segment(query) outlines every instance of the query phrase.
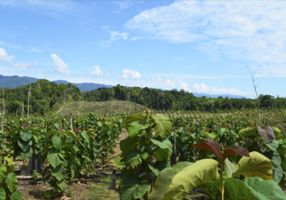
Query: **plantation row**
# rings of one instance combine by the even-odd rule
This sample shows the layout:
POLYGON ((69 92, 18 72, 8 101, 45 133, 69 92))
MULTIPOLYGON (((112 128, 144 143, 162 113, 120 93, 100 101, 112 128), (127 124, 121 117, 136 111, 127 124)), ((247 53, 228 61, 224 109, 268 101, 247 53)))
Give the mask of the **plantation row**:
POLYGON ((0 152, 1 165, 0 170, 0 199, 21 199, 21 194, 17 190, 17 181, 14 170, 22 169, 21 174, 32 174, 35 179, 41 179, 49 183, 52 189, 50 194, 57 195, 63 194, 67 184, 78 178, 87 177, 105 166, 116 169, 120 179, 119 184, 120 198, 124 200, 131 199, 232 199, 286 199, 285 194, 282 189, 285 181, 286 159, 285 119, 286 115, 285 111, 250 111, 226 113, 167 113, 167 115, 155 114, 147 111, 140 114, 109 118, 98 118, 92 114, 74 119, 54 118, 7 119, 3 121, 0 136, 1 147, 0 152), (119 134, 125 132, 123 128, 127 129, 128 137, 122 139, 120 144, 121 156, 113 159, 113 154, 119 134))
POLYGON ((57 119, 53 118, 49 119, 38 118, 24 119, 11 119, 6 121, 3 129, 0 135, 1 148, 0 153, 1 164, 0 173, 0 200, 10 197, 12 199, 20 199, 19 194, 16 190, 16 178, 12 170, 11 158, 21 165, 22 174, 31 175, 36 179, 41 178, 49 184, 53 189, 50 194, 56 195, 63 193, 67 183, 71 182, 76 178, 82 177, 94 172, 98 167, 107 164, 115 146, 116 139, 121 130, 122 122, 121 118, 98 118, 91 114, 87 117, 76 119, 57 119))

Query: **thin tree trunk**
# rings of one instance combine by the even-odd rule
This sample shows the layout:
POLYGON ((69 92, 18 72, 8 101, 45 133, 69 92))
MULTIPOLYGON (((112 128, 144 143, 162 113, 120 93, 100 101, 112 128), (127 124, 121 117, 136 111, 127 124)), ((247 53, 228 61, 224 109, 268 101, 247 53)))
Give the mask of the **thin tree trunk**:
POLYGON ((29 86, 28 96, 27 103, 27 117, 29 120, 30 110, 30 102, 31 90, 31 86, 29 86))

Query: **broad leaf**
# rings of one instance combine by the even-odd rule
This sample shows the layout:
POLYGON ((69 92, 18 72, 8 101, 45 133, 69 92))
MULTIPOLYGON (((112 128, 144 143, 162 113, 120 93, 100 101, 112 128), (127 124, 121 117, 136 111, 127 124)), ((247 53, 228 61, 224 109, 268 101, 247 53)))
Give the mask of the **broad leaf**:
POLYGON ((171 130, 172 126, 172 124, 169 118, 162 114, 154 114, 152 117, 156 125, 155 128, 156 134, 162 139, 163 139, 167 138, 171 130))
POLYGON ((170 185, 168 188, 167 192, 165 193, 163 198, 160 199, 164 200, 171 200, 184 199, 186 195, 192 192, 192 190, 200 186, 216 180, 217 180, 219 176, 218 171, 218 162, 212 159, 202 159, 189 166, 184 168, 183 170, 179 172, 174 176, 170 185))
POLYGON ((251 190, 251 188, 247 187, 247 185, 242 181, 238 179, 232 178, 227 178, 225 182, 225 199, 230 200, 257 200, 251 190))
POLYGON ((137 143, 136 137, 129 137, 125 139, 120 142, 120 148, 123 154, 127 154, 128 152, 133 151, 137 143))
POLYGON ((20 131, 20 138, 25 142, 27 142, 31 140, 32 136, 33 135, 29 132, 20 131))
POLYGON ((169 160, 172 154, 172 148, 173 146, 171 142, 167 139, 163 141, 162 142, 155 139, 151 139, 152 145, 153 143, 156 147, 154 151, 154 155, 159 161, 168 160, 169 160))
POLYGON ((154 185, 153 186, 152 191, 149 196, 149 199, 152 200, 161 200, 164 196, 164 195, 167 191, 172 179, 175 175, 186 167, 192 164, 193 163, 187 162, 179 162, 181 163, 177 163, 175 166, 166 168, 160 172, 159 176, 158 176, 154 185))
POLYGON ((31 149, 32 141, 25 142, 21 140, 18 140, 17 143, 23 153, 29 153, 30 149, 31 149))
POLYGON ((0 187, 0 200, 6 200, 6 193, 4 189, 5 188, 0 187))
POLYGON ((246 178, 244 182, 245 182, 248 187, 252 188, 255 192, 255 196, 260 197, 264 196, 265 198, 265 200, 282 200, 286 199, 286 194, 280 187, 277 182, 270 180, 264 180, 260 178, 256 177, 251 177, 253 178, 246 178))
POLYGON ((57 170, 56 172, 52 172, 51 175, 57 179, 58 182, 59 180, 59 182, 63 180, 64 180, 65 176, 64 175, 61 171, 62 170, 57 170))
POLYGON ((16 191, 17 181, 16 175, 14 173, 10 172, 9 172, 6 178, 6 183, 7 187, 12 194, 14 191, 16 191))
POLYGON ((233 146, 235 147, 230 147, 225 149, 223 152, 223 160, 225 160, 225 159, 235 155, 244 156, 249 156, 249 154, 248 150, 242 147, 238 146, 233 146))
POLYGON ((4 165, 0 165, 0 184, 5 180, 5 176, 7 175, 5 175, 7 171, 7 169, 4 165))
POLYGON ((90 144, 90 141, 87 133, 85 132, 87 131, 82 131, 80 134, 83 139, 85 144, 90 144))
POLYGON ((253 127, 246 127, 248 128, 241 129, 238 134, 240 138, 241 137, 257 137, 257 129, 253 127))
POLYGON ((22 196, 20 192, 16 191, 17 192, 12 193, 10 197, 10 200, 22 200, 22 196))
POLYGON ((256 176, 265 179, 272 179, 272 162, 268 158, 263 155, 259 153, 254 151, 249 154, 251 156, 247 157, 242 157, 239 162, 238 165, 238 170, 232 175, 237 176, 238 176, 242 175, 246 177, 251 177, 256 176))
POLYGON ((199 149, 202 149, 207 150, 212 153, 216 155, 216 157, 220 160, 222 160, 221 145, 215 141, 211 140, 206 140, 205 142, 197 143, 199 144, 194 144, 193 146, 199 149))
POLYGON ((128 137, 133 137, 137 135, 143 130, 147 129, 149 126, 149 124, 144 125, 137 121, 133 121, 135 122, 130 123, 127 128, 128 133, 128 137))
POLYGON ((142 199, 143 196, 149 191, 150 187, 148 184, 135 184, 130 187, 125 189, 120 195, 120 199, 123 200, 133 200, 142 199))
POLYGON ((62 159, 61 159, 63 155, 59 153, 49 153, 47 157, 48 162, 54 169, 63 163, 62 159))
POLYGON ((264 180, 257 177, 250 177, 252 178, 247 178, 243 181, 238 179, 231 178, 226 180, 225 185, 225 199, 232 200, 265 200, 282 200, 286 199, 286 195, 285 193, 275 181, 269 180, 264 180))
POLYGON ((225 159, 224 164, 224 171, 226 176, 230 178, 237 169, 238 168, 236 164, 232 163, 229 159, 225 159))
POLYGON ((272 128, 269 126, 268 126, 264 129, 259 126, 257 126, 257 130, 259 135, 263 138, 264 141, 269 142, 270 142, 275 139, 275 135, 272 128))
POLYGON ((52 144, 55 149, 60 150, 61 149, 62 141, 61 143, 61 138, 59 136, 55 135, 52 137, 52 144))

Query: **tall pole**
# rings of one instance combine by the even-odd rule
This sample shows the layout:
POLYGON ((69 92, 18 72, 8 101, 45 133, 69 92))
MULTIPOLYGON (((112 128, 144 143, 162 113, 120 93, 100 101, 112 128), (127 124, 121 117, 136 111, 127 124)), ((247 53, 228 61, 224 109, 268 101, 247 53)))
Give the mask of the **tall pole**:
POLYGON ((30 102, 31 90, 31 86, 30 84, 28 93, 27 106, 27 117, 29 120, 30 110, 30 102))

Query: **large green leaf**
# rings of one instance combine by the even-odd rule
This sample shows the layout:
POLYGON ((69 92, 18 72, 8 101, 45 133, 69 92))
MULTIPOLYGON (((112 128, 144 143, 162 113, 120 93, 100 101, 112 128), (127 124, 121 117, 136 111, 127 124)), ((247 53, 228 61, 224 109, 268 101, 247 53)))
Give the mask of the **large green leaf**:
POLYGON ((247 185, 242 181, 238 179, 232 178, 227 178, 225 182, 225 199, 230 200, 257 200, 251 191, 251 188, 247 187, 247 185))
POLYGON ((243 181, 238 179, 231 178, 226 180, 225 185, 225 199, 232 200, 282 200, 286 199, 286 195, 285 193, 275 181, 269 180, 264 180, 260 178, 256 177, 250 177, 252 178, 247 178, 243 181))
POLYGON ((136 138, 137 137, 129 137, 125 139, 120 142, 120 148, 123 154, 126 154, 133 150, 134 150, 135 147, 137 143, 136 138))
POLYGON ((60 137, 56 135, 55 134, 52 138, 52 144, 55 149, 60 150, 61 148, 62 142, 60 137))
POLYGON ((85 144, 90 144, 90 141, 88 135, 86 131, 82 131, 80 134, 83 139, 85 144))
POLYGON ((20 138, 25 142, 27 142, 31 140, 32 136, 33 135, 29 132, 20 131, 20 138))
POLYGON ((153 186, 152 191, 149 196, 149 199, 152 200, 161 200, 164 196, 164 195, 167 191, 172 179, 175 175, 186 167, 192 164, 193 163, 187 162, 179 162, 181 163, 177 163, 175 166, 166 168, 160 172, 159 176, 158 176, 154 185, 153 186))
POLYGON ((237 165, 233 163, 228 159, 225 159, 224 164, 224 172, 227 178, 228 176, 229 178, 232 177, 233 173, 237 170, 237 165))
POLYGON ((10 200, 22 200, 22 196, 20 192, 16 191, 17 192, 12 193, 10 197, 10 200))
POLYGON ((0 187, 0 200, 6 200, 6 193, 4 189, 5 188, 0 187))
POLYGON ((141 123, 137 121, 133 121, 135 122, 131 122, 128 126, 127 128, 128 132, 128 136, 131 137, 133 137, 137 135, 143 130, 147 129, 150 125, 148 124, 141 124, 141 123))
POLYGON ((25 142, 21 140, 18 140, 17 143, 23 153, 29 153, 30 149, 31 149, 32 141, 25 142))
POLYGON ((251 177, 253 178, 246 178, 244 182, 245 182, 248 187, 252 188, 255 192, 252 192, 256 195, 254 196, 260 197, 264 196, 265 198, 265 200, 285 200, 286 198, 286 194, 280 187, 277 182, 270 180, 264 180, 260 178, 256 177, 251 177))
POLYGON ((7 171, 7 167, 3 165, 0 165, 0 184, 5 180, 5 176, 7 175, 5 175, 7 171))
POLYGON ((132 114, 127 117, 125 121, 125 122, 127 126, 131 123, 135 121, 140 121, 144 120, 145 116, 143 113, 134 113, 136 114, 132 114))
POLYGON ((242 157, 239 162, 237 171, 232 175, 234 176, 238 176, 242 175, 246 177, 251 177, 256 176, 265 179, 272 179, 272 162, 268 158, 263 155, 259 153, 254 151, 249 154, 251 156, 247 157, 242 157))
POLYGON ((218 169, 218 162, 212 159, 202 159, 189 166, 185 168, 174 176, 171 183, 168 188, 167 192, 165 193, 163 198, 160 199, 165 200, 175 200, 182 199, 188 194, 192 192, 192 190, 200 186, 216 180, 219 178, 218 169))
MULTIPOLYGON (((142 153, 141 155, 140 152, 134 151, 135 152, 131 152, 127 154, 125 159, 126 159, 125 161, 127 166, 129 166, 127 167, 133 169, 135 168, 142 164, 142 163, 144 159, 143 155, 145 155, 147 154, 142 153)), ((148 153, 147 155, 148 156, 148 153)))
POLYGON ((150 187, 150 185, 146 184, 135 184, 130 187, 125 189, 120 195, 120 199, 123 200, 133 200, 142 199, 143 196, 149 191, 150 187))
POLYGON ((165 139, 165 140, 161 142, 161 141, 155 139, 151 139, 152 145, 153 143, 156 147, 154 151, 154 155, 159 161, 168 160, 171 156, 172 152, 172 148, 173 146, 169 139, 165 139))
POLYGON ((238 134, 240 138, 241 137, 257 137, 258 133, 257 134, 257 129, 254 127, 246 127, 248 128, 241 129, 238 134))
POLYGON ((272 157, 271 159, 273 167, 273 177, 275 181, 279 182, 283 179, 284 173, 282 167, 281 168, 282 163, 282 159, 278 151, 279 145, 280 147, 280 142, 278 140, 274 140, 270 143, 266 144, 266 145, 272 152, 272 157))
POLYGON ((54 168, 55 168, 62 164, 63 162, 61 158, 63 155, 59 153, 49 153, 47 157, 48 163, 54 168))
POLYGON ((283 170, 281 166, 282 162, 281 158, 278 152, 276 151, 274 151, 272 157, 273 170, 273 177, 275 181, 279 183, 283 178, 284 174, 283 170))
POLYGON ((6 182, 5 180, 7 187, 11 193, 15 191, 16 191, 17 181, 16 175, 14 173, 10 172, 9 172, 6 178, 6 182))
POLYGON ((155 127, 156 133, 157 135, 163 139, 165 139, 169 134, 171 130, 172 126, 172 124, 168 117, 162 114, 154 114, 152 117, 156 125, 155 127))
POLYGON ((64 180, 65 177, 61 170, 57 170, 57 171, 51 173, 51 175, 57 179, 58 182, 59 180, 59 182, 63 180, 64 180))

